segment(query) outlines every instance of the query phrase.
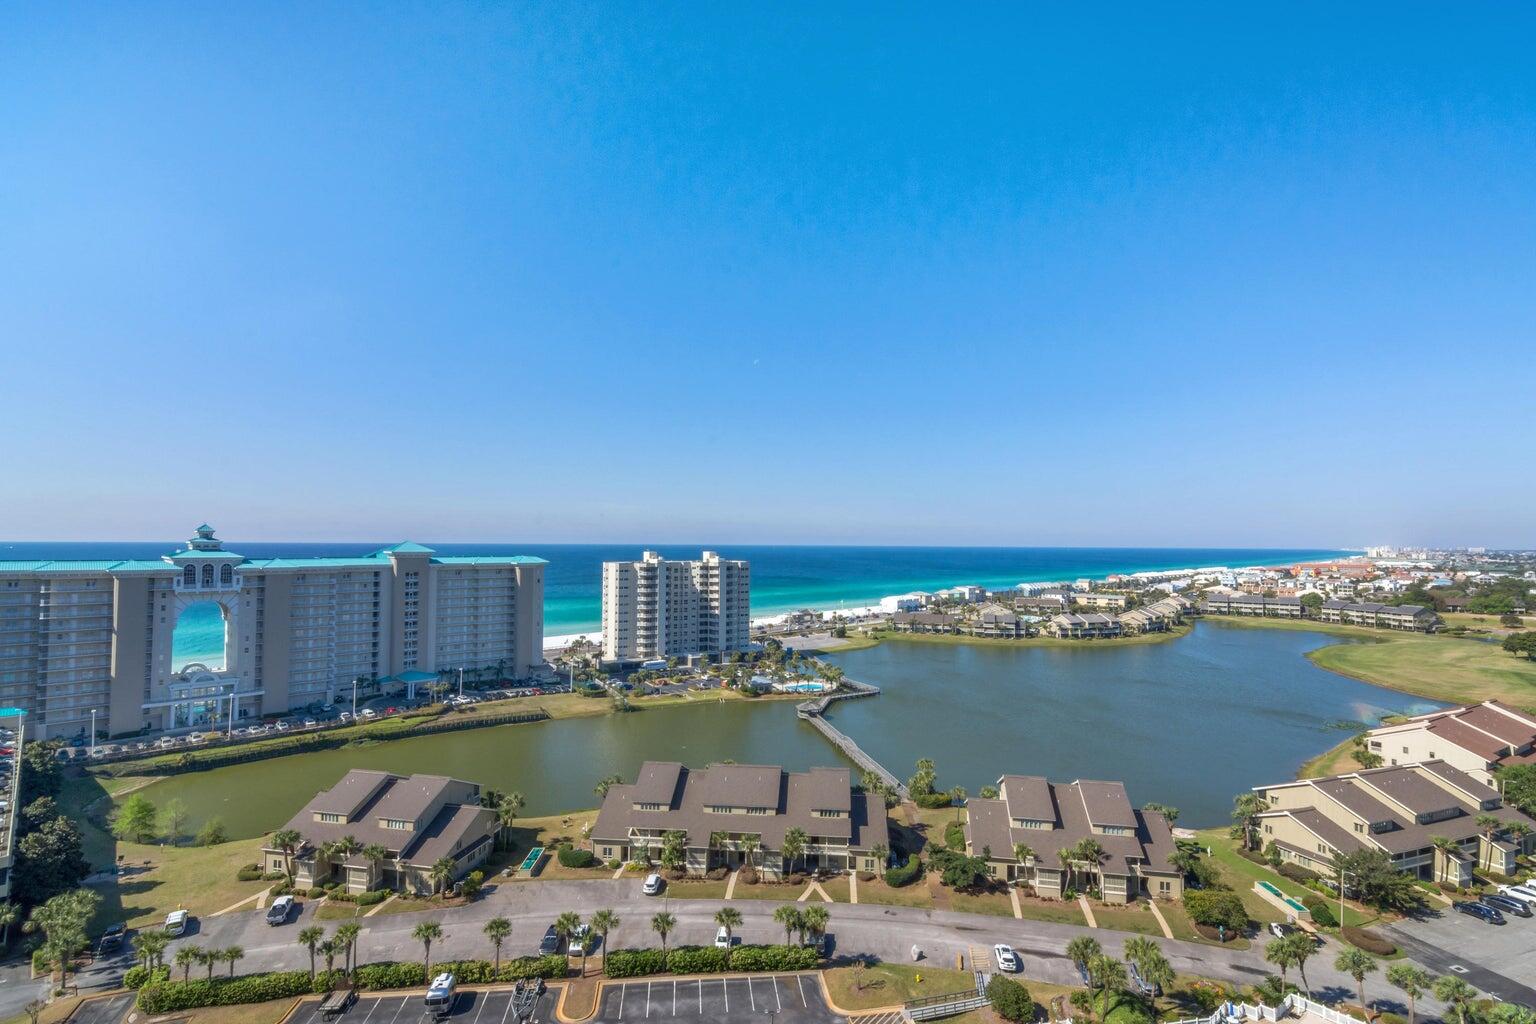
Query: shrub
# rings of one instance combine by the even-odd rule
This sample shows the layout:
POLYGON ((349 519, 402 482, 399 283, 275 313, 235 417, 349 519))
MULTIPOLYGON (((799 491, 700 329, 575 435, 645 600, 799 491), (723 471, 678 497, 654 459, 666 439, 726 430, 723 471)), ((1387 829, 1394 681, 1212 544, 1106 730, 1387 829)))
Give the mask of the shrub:
POLYGON ((622 866, 620 861, 616 858, 611 858, 605 865, 609 870, 616 871, 622 866))
POLYGON ((669 954, 666 967, 671 973, 681 974, 719 973, 726 969, 727 950, 713 947, 686 946, 673 949, 669 954))
POLYGON ((857 874, 858 881, 867 883, 873 881, 876 877, 874 872, 870 871, 859 871, 857 874))
POLYGON ((1345 926, 1342 931, 1345 939, 1357 947, 1375 955, 1385 957, 1392 956, 1396 951, 1395 945, 1380 934, 1367 929, 1351 926, 1345 926))
POLYGON ((561 846, 557 854, 557 860, 563 866, 569 868, 587 868, 593 866, 596 862, 596 858, 591 851, 577 848, 569 845, 561 846))
POLYGON ((134 990, 139 989, 149 982, 160 983, 169 980, 170 966, 160 966, 155 968, 153 980, 151 977, 149 969, 142 965, 136 965, 125 972, 123 982, 125 987, 134 990))
POLYGON ((754 866, 741 869, 739 876, 740 881, 750 885, 755 885, 759 883, 760 879, 758 871, 754 866))
POLYGON ((1332 927, 1337 925, 1338 921, 1328 902, 1320 897, 1313 896, 1305 899, 1304 904, 1310 912, 1312 922, 1319 927, 1332 927))
POLYGON ((328 895, 326 887, 316 885, 309 888, 305 894, 310 898, 317 899, 328 895))
POLYGON ((389 890, 371 890, 356 895, 354 902, 360 906, 371 906, 382 902, 393 893, 389 890))
MULTIPOLYGON (((658 949, 621 949, 607 954, 604 959, 605 975, 610 978, 630 978, 663 973, 719 973, 727 969, 727 953, 722 948, 689 946, 672 950, 666 959, 658 949)), ((729 953, 729 970, 748 972, 784 972, 815 969, 818 960, 816 951, 810 947, 773 945, 769 946, 743 945, 729 953)))
POLYGON ((1236 893, 1228 891, 1204 890, 1187 890, 1183 896, 1183 903, 1194 923, 1213 928, 1224 927, 1229 934, 1240 933, 1246 928, 1248 918, 1241 899, 1236 893))
POLYGON ((420 963, 381 962, 359 965, 354 972, 354 980, 358 986, 369 989, 385 989, 417 986, 425 984, 424 965, 420 963))
POLYGON ((916 854, 909 854, 905 863, 901 865, 887 869, 884 875, 885 883, 894 888, 904 887, 915 881, 921 875, 921 863, 916 854))
POLYGON ((929 809, 934 809, 948 807, 952 805, 951 799, 947 793, 937 792, 938 793, 914 794, 912 799, 918 806, 929 809))
POLYGON ((240 881, 254 881, 261 880, 264 874, 260 866, 253 863, 241 867, 237 872, 237 879, 240 881))
POLYGON ((607 952, 604 957, 604 972, 608 978, 628 978, 660 973, 665 969, 665 962, 660 950, 644 949, 623 949, 607 952))
POLYGON ((965 845, 964 827, 958 822, 951 822, 945 828, 944 834, 946 846, 953 850, 963 850, 965 845))
POLYGON ((987 986, 986 994, 994 1010, 1006 1020, 1016 1022, 1032 1022, 1035 1016, 1035 1006, 1031 995, 1025 985, 998 973, 992 977, 987 986))
POLYGON ((268 872, 260 876, 261 880, 272 881, 284 881, 287 877, 286 873, 279 871, 268 872))
POLYGON ((1315 872, 1290 862, 1286 862, 1281 864, 1277 871, 1284 877, 1305 884, 1319 880, 1321 876, 1315 872))
POLYGON ((725 879, 729 873, 728 869, 723 867, 718 867, 707 872, 705 877, 709 880, 714 880, 716 881, 725 879))

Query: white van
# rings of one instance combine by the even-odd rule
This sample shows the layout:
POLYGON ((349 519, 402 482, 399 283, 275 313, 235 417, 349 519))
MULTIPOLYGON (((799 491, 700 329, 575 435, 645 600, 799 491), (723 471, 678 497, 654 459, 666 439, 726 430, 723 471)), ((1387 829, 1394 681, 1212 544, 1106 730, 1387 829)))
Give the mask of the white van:
POLYGON ((450 1016, 455 997, 456 982, 454 974, 445 972, 433 978, 426 994, 425 1005, 427 1013, 435 1019, 442 1020, 450 1016))
POLYGON ((179 909, 169 913, 165 919, 164 930, 172 937, 181 936, 186 931, 190 918, 189 911, 179 909))

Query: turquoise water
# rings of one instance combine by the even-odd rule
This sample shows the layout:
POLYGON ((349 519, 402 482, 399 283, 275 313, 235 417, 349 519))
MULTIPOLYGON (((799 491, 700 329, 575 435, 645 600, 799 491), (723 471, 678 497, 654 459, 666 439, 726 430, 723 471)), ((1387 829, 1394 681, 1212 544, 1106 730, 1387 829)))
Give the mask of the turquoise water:
POLYGON ((222 667, 224 638, 224 620, 217 606, 210 603, 191 605, 178 621, 173 636, 173 670, 179 670, 188 663, 199 662, 214 668, 222 667))
MULTIPOLYGON (((642 541, 621 545, 556 545, 527 543, 429 544, 441 554, 529 554, 546 558, 545 633, 555 635, 598 630, 600 618, 600 564, 606 560, 636 559, 647 546, 671 558, 696 557, 702 549, 716 550, 726 557, 748 559, 752 565, 752 614, 769 615, 806 607, 831 609, 872 604, 883 596, 916 589, 933 590, 964 583, 1003 588, 1020 582, 1102 577, 1108 574, 1217 565, 1244 566, 1336 557, 1348 552, 1324 549, 1186 548, 1003 548, 772 546, 748 546, 713 543, 657 545, 642 541)), ((174 543, 0 543, 0 559, 48 559, 155 558, 182 546, 174 543)), ((385 543, 245 543, 231 539, 227 549, 250 557, 356 555, 375 551, 385 543)), ((217 654, 223 639, 214 623, 200 619, 189 622, 184 645, 179 635, 175 654, 179 662, 217 654)))

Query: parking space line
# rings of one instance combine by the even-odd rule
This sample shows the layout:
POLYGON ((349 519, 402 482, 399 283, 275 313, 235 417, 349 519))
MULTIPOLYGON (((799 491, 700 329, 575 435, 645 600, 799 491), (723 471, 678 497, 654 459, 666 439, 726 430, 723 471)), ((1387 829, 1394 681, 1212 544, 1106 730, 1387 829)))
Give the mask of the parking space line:
POLYGON ((620 986, 619 995, 619 1005, 617 1019, 622 1020, 623 1013, 624 997, 627 992, 628 983, 620 986))
POLYGON ((472 1024, 478 1024, 480 1016, 485 1006, 489 1001, 489 992, 477 994, 476 1012, 472 1024))
POLYGON ((648 981, 647 983, 646 1002, 646 1011, 645 1015, 648 1019, 650 1006, 651 987, 652 983, 648 981))
POLYGON ((505 1024, 508 1016, 516 1001, 515 996, 509 994, 505 1010, 504 1011, 501 1024, 505 1024))
POLYGON ((393 1024, 397 1020, 400 1013, 404 1008, 409 999, 409 996, 403 996, 400 1003, 391 1019, 391 1024, 393 1024))
POLYGON ((728 981, 722 978, 722 988, 725 1005, 725 1012, 729 1013, 728 981))
POLYGON ((752 1011, 756 1013, 755 1000, 755 994, 753 990, 751 982, 752 980, 750 976, 746 979, 748 985, 752 1011))
POLYGON ((808 1008, 808 1003, 803 988, 803 980, 801 975, 796 975, 797 988, 799 989, 803 1008, 808 1008))
POLYGON ((371 1000, 369 1010, 364 1019, 363 1024, 367 1024, 373 1013, 384 1000, 381 998, 379 999, 371 1000))
POLYGON ((782 1012, 782 1002, 780 997, 780 993, 777 976, 772 977, 772 984, 776 1001, 776 1012, 782 1012))

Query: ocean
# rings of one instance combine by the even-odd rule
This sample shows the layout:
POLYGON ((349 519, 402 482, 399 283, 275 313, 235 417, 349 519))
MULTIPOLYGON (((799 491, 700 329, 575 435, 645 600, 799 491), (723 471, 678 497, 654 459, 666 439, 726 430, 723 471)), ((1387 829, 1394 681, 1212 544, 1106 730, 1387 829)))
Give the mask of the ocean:
MULTIPOLYGON (((914 590, 932 590, 963 584, 1000 588, 1023 582, 1101 578, 1109 574, 1213 566, 1245 566, 1333 558, 1354 552, 1322 549, 1202 548, 1015 548, 771 546, 700 543, 649 546, 670 558, 696 558, 701 550, 718 550, 724 557, 746 559, 752 563, 752 614, 763 616, 809 607, 822 609, 853 608, 875 603, 883 596, 914 590)), ((637 559, 648 544, 560 545, 530 543, 427 544, 442 554, 525 554, 546 558, 545 631, 549 636, 599 630, 601 562, 637 559)), ((175 542, 0 542, 0 560, 155 558, 185 546, 175 542)), ((177 665, 217 656, 222 647, 222 620, 212 607, 190 611, 178 626, 175 648, 177 665)), ((251 558, 360 555, 377 550, 387 543, 228 543, 228 549, 251 558)))

